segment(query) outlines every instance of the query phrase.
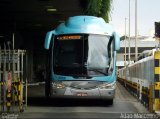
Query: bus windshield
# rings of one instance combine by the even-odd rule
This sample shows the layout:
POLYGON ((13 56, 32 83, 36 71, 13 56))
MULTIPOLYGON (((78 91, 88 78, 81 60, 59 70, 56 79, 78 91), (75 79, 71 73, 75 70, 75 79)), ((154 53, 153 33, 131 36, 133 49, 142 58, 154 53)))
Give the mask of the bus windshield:
POLYGON ((103 35, 87 34, 81 34, 75 35, 60 35, 56 36, 54 40, 53 55, 53 70, 55 74, 72 76, 83 77, 81 76, 88 77, 97 76, 108 75, 108 71, 110 63, 110 58, 108 54, 110 53, 112 48, 107 48, 110 46, 108 46, 110 38, 110 36, 103 35))

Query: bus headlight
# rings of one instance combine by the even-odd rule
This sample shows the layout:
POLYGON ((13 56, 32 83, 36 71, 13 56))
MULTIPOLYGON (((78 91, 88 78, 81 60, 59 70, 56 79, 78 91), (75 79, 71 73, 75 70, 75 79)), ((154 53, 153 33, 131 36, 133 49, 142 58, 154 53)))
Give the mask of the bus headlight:
POLYGON ((100 89, 106 89, 115 88, 116 84, 116 82, 111 82, 113 83, 108 83, 110 84, 106 83, 99 86, 100 89))
POLYGON ((65 88, 65 84, 64 84, 61 82, 53 82, 53 87, 60 89, 61 89, 65 88))

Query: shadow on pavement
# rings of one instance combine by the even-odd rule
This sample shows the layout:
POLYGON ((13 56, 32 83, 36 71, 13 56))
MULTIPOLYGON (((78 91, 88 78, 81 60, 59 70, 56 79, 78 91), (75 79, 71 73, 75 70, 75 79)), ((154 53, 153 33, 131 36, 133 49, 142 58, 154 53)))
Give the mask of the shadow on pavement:
POLYGON ((53 107, 51 106, 60 107, 64 107, 79 106, 103 106, 101 107, 111 106, 108 100, 96 99, 68 99, 70 98, 64 99, 60 98, 60 99, 58 98, 54 99, 54 98, 38 97, 28 97, 28 105, 31 106, 44 106, 53 107))

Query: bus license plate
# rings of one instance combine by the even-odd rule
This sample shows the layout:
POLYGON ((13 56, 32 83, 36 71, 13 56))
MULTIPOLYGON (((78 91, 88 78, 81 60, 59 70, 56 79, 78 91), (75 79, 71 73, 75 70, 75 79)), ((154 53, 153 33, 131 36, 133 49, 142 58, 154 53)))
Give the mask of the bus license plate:
POLYGON ((86 93, 77 93, 77 96, 88 96, 88 94, 86 93))

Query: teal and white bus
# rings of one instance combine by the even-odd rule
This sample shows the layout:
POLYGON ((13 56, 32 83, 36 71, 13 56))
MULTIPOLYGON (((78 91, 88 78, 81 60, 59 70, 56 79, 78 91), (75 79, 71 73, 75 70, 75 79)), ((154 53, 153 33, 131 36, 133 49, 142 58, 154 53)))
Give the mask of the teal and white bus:
POLYGON ((75 16, 69 18, 66 22, 62 23, 56 28, 53 30, 48 32, 46 36, 45 41, 44 47, 48 50, 48 66, 47 70, 48 70, 45 86, 45 90, 46 96, 69 98, 97 98, 108 99, 112 105, 115 93, 116 81, 116 51, 120 49, 120 41, 119 37, 115 31, 113 30, 112 26, 105 22, 102 18, 91 16, 75 16))

